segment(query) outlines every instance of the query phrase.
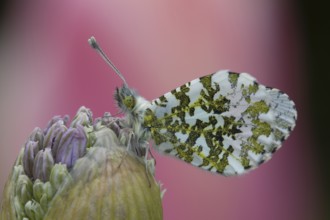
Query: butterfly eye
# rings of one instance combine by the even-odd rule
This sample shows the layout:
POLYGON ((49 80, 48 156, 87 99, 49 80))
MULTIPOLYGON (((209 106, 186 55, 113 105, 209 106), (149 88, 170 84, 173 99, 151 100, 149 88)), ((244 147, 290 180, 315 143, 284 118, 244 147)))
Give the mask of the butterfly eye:
POLYGON ((124 96, 123 103, 126 107, 128 109, 133 109, 135 106, 135 100, 133 96, 126 96, 125 98, 124 96))

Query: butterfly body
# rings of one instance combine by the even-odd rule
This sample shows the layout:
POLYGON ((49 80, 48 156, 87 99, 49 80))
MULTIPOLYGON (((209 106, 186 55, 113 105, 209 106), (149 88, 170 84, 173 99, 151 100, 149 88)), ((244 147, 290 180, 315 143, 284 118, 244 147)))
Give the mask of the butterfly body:
POLYGON ((248 170, 255 168, 265 161, 269 160, 274 152, 278 149, 294 127, 297 116, 294 104, 287 95, 280 91, 257 83, 253 77, 246 73, 239 74, 224 70, 193 80, 150 102, 144 99, 126 85, 116 91, 115 96, 118 105, 126 115, 128 123, 141 146, 147 146, 148 140, 153 139, 155 149, 162 153, 173 156, 200 168, 225 175, 235 175, 244 173, 248 170))

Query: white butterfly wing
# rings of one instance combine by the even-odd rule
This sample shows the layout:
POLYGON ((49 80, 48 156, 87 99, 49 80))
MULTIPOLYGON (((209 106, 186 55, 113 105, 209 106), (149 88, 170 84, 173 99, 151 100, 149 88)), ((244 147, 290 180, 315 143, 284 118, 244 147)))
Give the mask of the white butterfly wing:
POLYGON ((149 128, 157 150, 163 153, 175 156, 191 164, 213 172, 229 175, 241 174, 268 160, 281 144, 289 135, 295 125, 297 114, 294 104, 287 95, 277 89, 269 88, 257 83, 253 77, 245 73, 239 74, 227 71, 219 71, 213 74, 196 79, 152 101, 151 107, 146 110, 144 121, 144 126, 149 128))

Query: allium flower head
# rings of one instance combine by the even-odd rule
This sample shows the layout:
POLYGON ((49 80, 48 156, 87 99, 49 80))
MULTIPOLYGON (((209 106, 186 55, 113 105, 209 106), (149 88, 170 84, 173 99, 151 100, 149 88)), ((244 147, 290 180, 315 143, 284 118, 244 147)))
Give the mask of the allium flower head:
POLYGON ((111 117, 110 113, 105 113, 103 117, 93 120, 91 110, 81 106, 69 127, 67 124, 69 120, 67 116, 63 118, 56 116, 49 122, 46 129, 35 128, 27 140, 16 161, 5 187, 0 214, 0 219, 107 219, 162 219, 161 193, 160 186, 154 179, 154 159, 144 160, 146 150, 136 141, 129 128, 125 127, 125 119, 111 117))

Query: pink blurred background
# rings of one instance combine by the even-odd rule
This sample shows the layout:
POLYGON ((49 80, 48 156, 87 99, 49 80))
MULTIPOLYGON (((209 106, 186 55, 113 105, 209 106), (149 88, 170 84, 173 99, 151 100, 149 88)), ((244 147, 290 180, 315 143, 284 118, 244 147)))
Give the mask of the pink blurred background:
POLYGON ((177 160, 154 153, 157 161, 156 174, 157 178, 167 190, 163 201, 164 219, 244 219, 291 220, 320 219, 323 215, 323 202, 320 174, 311 147, 313 137, 309 135, 309 115, 306 109, 305 90, 306 79, 303 70, 304 49, 295 6, 287 1, 234 0, 210 1, 193 0, 189 1, 176 0, 158 1, 147 0, 133 1, 90 1, 82 0, 45 2, 40 0, 11 4, 1 17, 0 44, 0 151, 0 198, 6 180, 17 155, 30 132, 37 126, 43 128, 52 116, 68 114, 72 117, 81 105, 91 108, 96 118, 100 116, 106 111, 117 112, 112 96, 115 88, 123 83, 96 53, 88 46, 87 39, 93 34, 112 60, 124 75, 129 85, 137 90, 144 97, 151 100, 178 86, 200 76, 222 69, 251 73, 263 84, 281 89, 290 95, 296 103, 299 117, 297 127, 281 149, 272 160, 249 174, 244 176, 228 178, 202 171, 177 160))

